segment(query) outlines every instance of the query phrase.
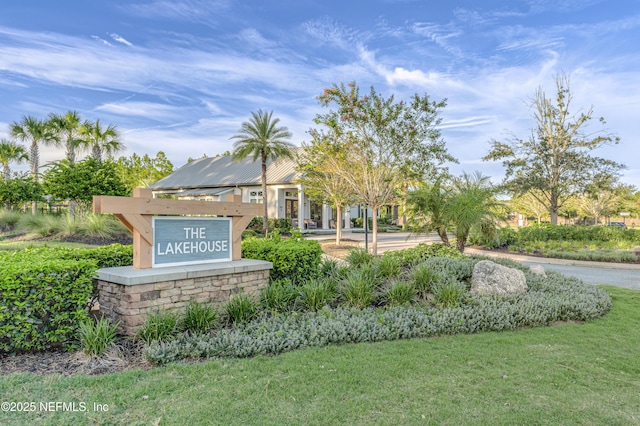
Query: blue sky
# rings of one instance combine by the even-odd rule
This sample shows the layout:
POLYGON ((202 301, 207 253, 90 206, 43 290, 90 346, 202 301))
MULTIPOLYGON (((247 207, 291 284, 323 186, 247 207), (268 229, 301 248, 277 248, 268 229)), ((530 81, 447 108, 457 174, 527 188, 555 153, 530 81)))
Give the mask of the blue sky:
MULTIPOLYGON (((184 164, 188 157, 210 156, 231 149, 231 137, 256 109, 272 110, 292 132, 295 145, 307 140, 313 117, 322 110, 315 99, 330 84, 354 81, 364 90, 373 85, 378 92, 404 99, 415 93, 428 93, 433 100, 448 99, 448 105, 442 112, 442 133, 450 153, 461 161, 450 167, 453 172, 480 170, 498 182, 504 174, 501 164, 480 161, 489 149, 491 139, 505 140, 510 132, 525 139, 534 125, 529 104, 537 88, 542 86, 550 97, 554 94, 554 76, 562 72, 570 74, 575 113, 593 107, 594 117, 605 117, 607 130, 621 138, 621 144, 597 150, 595 154, 627 164, 622 181, 640 187, 640 54, 640 2, 633 0, 470 0, 437 1, 415 0, 324 1, 140 0, 127 1, 5 0, 0 8, 0 136, 7 137, 9 124, 27 114, 43 117, 52 112, 78 111, 82 117, 116 125, 121 130, 127 154, 165 152, 176 167, 184 164)), ((42 162, 61 159, 62 150, 42 149, 42 162)), ((587 130, 601 130, 595 119, 587 130)))

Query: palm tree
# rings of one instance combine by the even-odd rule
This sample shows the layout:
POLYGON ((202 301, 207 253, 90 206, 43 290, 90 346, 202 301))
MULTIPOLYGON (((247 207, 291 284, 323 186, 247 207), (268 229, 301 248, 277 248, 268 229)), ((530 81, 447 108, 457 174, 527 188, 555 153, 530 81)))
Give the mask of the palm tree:
POLYGON ((419 233, 427 233, 434 230, 437 232, 444 245, 450 246, 447 231, 447 223, 445 217, 445 206, 451 197, 451 190, 443 185, 442 178, 438 178, 432 183, 423 183, 416 189, 408 193, 407 198, 408 212, 412 219, 412 228, 419 233))
POLYGON ((456 248, 463 253, 471 228, 489 222, 493 223, 498 217, 498 210, 501 204, 496 198, 497 190, 492 184, 489 177, 476 171, 472 174, 463 173, 461 177, 453 179, 453 194, 446 202, 444 206, 444 214, 445 222, 454 223, 456 227, 455 233, 456 239, 456 248))
MULTIPOLYGON (((21 122, 15 122, 10 125, 10 131, 11 135, 21 141, 30 143, 29 151, 30 149, 29 158, 31 171, 31 175, 36 183, 38 181, 39 157, 39 144, 50 145, 54 145, 58 142, 56 136, 51 130, 50 126, 44 121, 31 116, 23 116, 21 122)), ((32 204, 32 213, 37 214, 37 201, 34 200, 32 204)))
POLYGON ((83 139, 83 144, 90 152, 90 156, 98 161, 102 161, 103 154, 107 154, 107 157, 111 157, 117 152, 124 150, 125 146, 120 141, 120 136, 115 126, 109 124, 104 130, 99 120, 97 120, 93 123, 85 121, 79 129, 79 133, 83 139))
POLYGON ((488 177, 478 172, 471 174, 463 173, 462 177, 452 178, 447 184, 440 177, 432 184, 424 184, 408 194, 408 204, 414 226, 421 232, 436 230, 445 245, 451 246, 447 235, 447 227, 455 225, 456 248, 463 253, 471 229, 477 226, 483 227, 489 225, 493 227, 496 219, 498 218, 500 204, 496 199, 497 189, 492 185, 488 177))
POLYGON ((262 164, 262 189, 264 209, 263 222, 263 232, 268 233, 268 219, 267 178, 267 161, 282 158, 292 158, 292 154, 291 149, 296 146, 285 140, 292 136, 286 127, 276 127, 280 120, 278 118, 272 119, 272 111, 268 113, 258 109, 257 113, 252 111, 252 118, 247 122, 243 122, 239 130, 239 134, 233 136, 229 139, 237 139, 233 146, 232 159, 239 161, 252 154, 254 163, 260 156, 262 164))
POLYGON ((29 159, 25 148, 22 146, 14 142, 3 138, 4 139, 0 139, 0 162, 3 166, 3 175, 5 179, 10 179, 10 163, 13 162, 20 163, 29 159))
POLYGON ((53 131, 57 134, 59 142, 65 146, 66 151, 65 156, 71 164, 75 163, 76 149, 82 145, 83 140, 80 134, 81 123, 81 119, 79 115, 76 111, 69 111, 65 114, 50 114, 48 123, 52 127, 53 131))

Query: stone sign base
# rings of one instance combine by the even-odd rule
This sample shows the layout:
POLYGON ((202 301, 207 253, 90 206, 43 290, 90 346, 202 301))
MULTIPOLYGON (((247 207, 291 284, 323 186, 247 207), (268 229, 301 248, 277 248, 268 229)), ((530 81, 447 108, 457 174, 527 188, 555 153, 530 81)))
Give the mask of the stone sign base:
POLYGON ((95 279, 99 295, 100 312, 109 319, 120 322, 121 331, 128 335, 134 335, 146 319, 146 314, 153 309, 167 310, 184 308, 192 299, 204 303, 220 304, 229 300, 232 295, 242 292, 247 294, 256 293, 267 285, 272 264, 270 262, 248 259, 243 259, 235 261, 148 269, 135 269, 131 267, 100 268, 95 279))

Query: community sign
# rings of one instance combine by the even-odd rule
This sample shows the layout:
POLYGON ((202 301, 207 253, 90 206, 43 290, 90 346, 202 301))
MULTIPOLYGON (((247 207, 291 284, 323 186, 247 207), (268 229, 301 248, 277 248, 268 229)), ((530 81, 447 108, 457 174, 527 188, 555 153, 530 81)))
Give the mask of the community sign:
POLYGON ((163 217, 153 216, 153 254, 152 267, 171 266, 227 261, 232 260, 232 218, 190 217, 163 217))

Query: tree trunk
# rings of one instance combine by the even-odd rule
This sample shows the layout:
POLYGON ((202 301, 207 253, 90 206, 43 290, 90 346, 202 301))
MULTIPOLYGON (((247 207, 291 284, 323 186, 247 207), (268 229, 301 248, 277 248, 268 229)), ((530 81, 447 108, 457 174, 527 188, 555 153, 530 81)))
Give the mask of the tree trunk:
POLYGON ((262 184, 263 204, 264 208, 263 223, 263 231, 266 236, 268 232, 268 210, 267 187, 267 163, 266 153, 263 149, 262 154, 262 184))
POLYGON ((555 189, 552 189, 550 196, 550 205, 549 209, 550 213, 550 223, 554 225, 557 225, 558 219, 558 209, 559 211, 558 202, 558 195, 555 189))
POLYGON ((449 243, 446 227, 445 225, 442 225, 437 228, 437 232, 442 241, 445 246, 450 247, 450 241, 449 243))
POLYGON ((379 208, 372 208, 372 254, 377 257, 377 215, 379 208))
POLYGON ((336 204, 336 213, 337 217, 336 226, 336 245, 339 246, 341 242, 342 224, 342 217, 341 206, 340 204, 336 204))
POLYGON ((456 248, 462 253, 464 253, 466 243, 468 235, 468 232, 467 234, 461 235, 456 235, 456 248))
MULTIPOLYGON (((31 146, 31 153, 30 151, 31 159, 31 174, 35 182, 38 182, 39 155, 39 151, 38 147, 37 142, 34 141, 31 146)), ((36 216, 38 209, 38 204, 36 200, 32 200, 32 214, 36 216)))

